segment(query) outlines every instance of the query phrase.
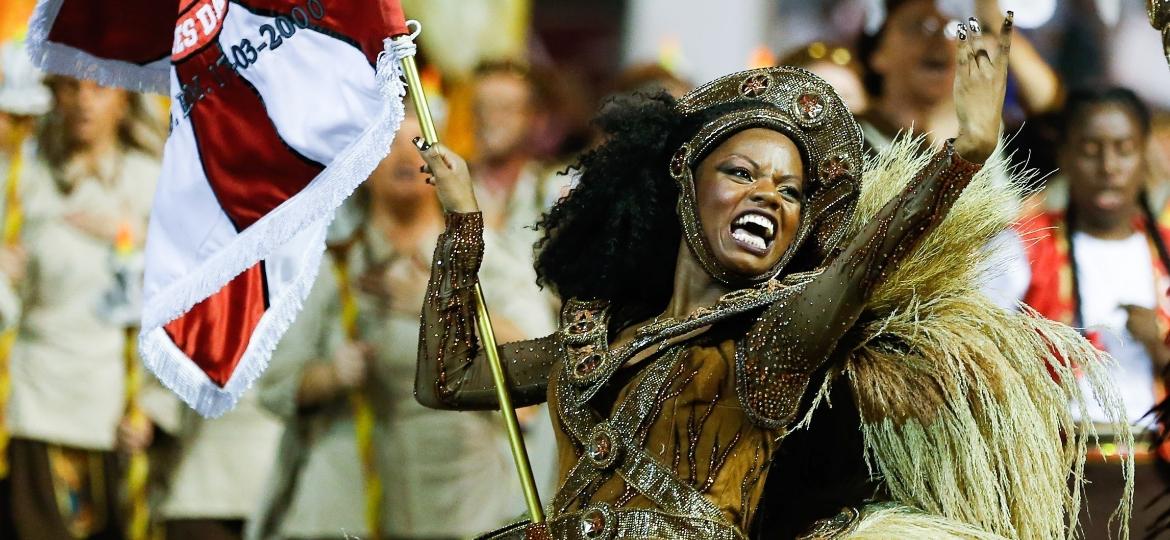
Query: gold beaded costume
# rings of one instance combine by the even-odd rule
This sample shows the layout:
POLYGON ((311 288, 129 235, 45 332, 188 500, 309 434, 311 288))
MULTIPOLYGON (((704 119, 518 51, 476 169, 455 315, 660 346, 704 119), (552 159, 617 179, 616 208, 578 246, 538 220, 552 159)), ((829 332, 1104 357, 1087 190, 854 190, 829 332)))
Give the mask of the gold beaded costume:
POLYGON ((1149 20, 1154 29, 1161 31, 1163 39, 1163 49, 1169 63, 1170 61, 1170 0, 1147 0, 1147 9, 1149 20))
MULTIPOLYGON (((552 537, 591 540, 617 538, 739 539, 748 537, 879 538, 926 536, 934 538, 1060 538, 1071 534, 1078 493, 1066 481, 1082 461, 1084 437, 1062 438, 1062 433, 1077 433, 1066 403, 1083 399, 1073 369, 1096 385, 1110 407, 1117 401, 1096 363, 1104 360, 1073 331, 1040 318, 998 310, 975 290, 982 244, 1010 221, 1012 193, 991 186, 990 176, 1006 167, 997 161, 982 168, 961 159, 949 144, 932 156, 918 154, 915 140, 898 144, 863 166, 860 130, 828 83, 796 68, 769 68, 728 75, 681 98, 676 109, 686 116, 717 106, 730 111, 702 128, 677 150, 666 171, 680 184, 679 214, 686 243, 709 274, 736 290, 682 320, 661 320, 640 328, 632 342, 615 349, 605 303, 569 298, 557 334, 499 347, 517 407, 548 401, 558 436, 560 487, 546 507, 552 537), (753 127, 771 128, 792 138, 806 163, 806 199, 795 241, 772 272, 747 279, 732 275, 717 264, 698 226, 692 171, 706 153, 736 132, 753 127), (792 506, 810 495, 793 478, 829 476, 840 464, 817 460, 817 441, 799 451, 788 446, 812 429, 851 436, 849 478, 833 484, 827 503, 777 525, 770 509, 792 506), (813 456, 804 472, 784 467, 786 458, 802 451, 813 456), (646 360, 626 365, 633 356, 649 354, 646 360)), ((482 252, 482 218, 477 214, 452 214, 438 245, 423 317, 415 395, 426 406, 454 409, 491 409, 497 406, 492 379, 475 335, 474 286, 482 252)), ((523 538, 523 523, 489 537, 523 538)))

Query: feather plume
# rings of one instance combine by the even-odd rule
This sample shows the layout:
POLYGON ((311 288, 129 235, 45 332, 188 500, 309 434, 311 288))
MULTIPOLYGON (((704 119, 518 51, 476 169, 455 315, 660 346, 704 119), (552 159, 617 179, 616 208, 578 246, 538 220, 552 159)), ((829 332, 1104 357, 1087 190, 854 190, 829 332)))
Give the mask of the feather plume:
MULTIPOLYGON (((1124 409, 1106 368, 1115 360, 1094 348, 1073 329, 1046 319, 1023 306, 1015 312, 997 307, 977 289, 993 257, 987 243, 1015 220, 1019 200, 1030 173, 1013 170, 1000 152, 980 171, 939 226, 875 289, 860 331, 861 343, 848 357, 839 373, 849 378, 858 404, 871 472, 883 479, 896 503, 940 519, 1006 538, 1077 538, 1086 444, 1097 435, 1085 409, 1090 399, 1097 399, 1111 415, 1116 433, 1128 434, 1124 409), (1088 396, 1078 379, 1094 391, 1088 396)), ((850 233, 856 234, 930 160, 919 139, 902 138, 866 164, 862 191, 850 233)), ((1133 469, 1132 458, 1123 465, 1127 489, 1115 515, 1123 539, 1127 537, 1133 469)), ((926 522, 903 512, 872 513, 865 519, 920 528, 926 522)), ((862 524, 851 538, 878 538, 862 524)), ((954 532, 956 538, 996 537, 954 532)), ((922 534, 891 534, 880 537, 918 537, 922 534)), ((936 539, 944 530, 924 535, 936 539)))

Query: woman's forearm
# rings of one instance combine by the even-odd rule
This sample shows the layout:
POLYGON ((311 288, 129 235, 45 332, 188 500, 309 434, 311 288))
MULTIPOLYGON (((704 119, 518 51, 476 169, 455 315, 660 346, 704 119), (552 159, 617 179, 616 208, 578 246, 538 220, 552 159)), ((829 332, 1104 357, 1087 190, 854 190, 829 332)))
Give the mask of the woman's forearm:
MULTIPOLYGON (((493 378, 482 350, 476 328, 477 311, 475 289, 478 282, 477 276, 483 254, 483 221, 480 213, 449 213, 447 229, 439 238, 423 308, 415 386, 416 399, 424 406, 441 409, 493 409, 498 407, 493 378)), ((498 349, 507 372, 514 401, 518 407, 542 402, 550 368, 558 347, 555 335, 541 339, 507 344, 498 349)))

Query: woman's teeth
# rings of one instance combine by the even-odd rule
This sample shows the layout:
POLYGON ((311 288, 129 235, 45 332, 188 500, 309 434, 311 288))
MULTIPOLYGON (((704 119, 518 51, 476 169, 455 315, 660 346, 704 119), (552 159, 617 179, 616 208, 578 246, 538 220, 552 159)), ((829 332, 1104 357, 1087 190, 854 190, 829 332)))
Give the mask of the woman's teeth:
POLYGON ((735 229, 732 233, 733 238, 740 242, 762 251, 767 249, 767 242, 762 238, 743 229, 735 229))
POLYGON ((733 226, 755 225, 761 228, 764 236, 768 238, 774 237, 775 226, 772 220, 762 215, 753 213, 749 213, 743 215, 734 222, 733 226))

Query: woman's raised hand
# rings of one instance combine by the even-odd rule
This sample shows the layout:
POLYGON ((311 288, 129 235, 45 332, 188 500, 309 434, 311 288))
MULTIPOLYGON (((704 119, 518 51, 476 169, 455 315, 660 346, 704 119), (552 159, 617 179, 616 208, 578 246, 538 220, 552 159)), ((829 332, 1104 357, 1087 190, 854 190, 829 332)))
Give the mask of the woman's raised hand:
POLYGON ((959 42, 957 50, 957 67, 954 88, 954 97, 960 128, 955 147, 961 157, 974 163, 984 163, 991 155, 997 146, 1000 132, 1008 72, 1008 63, 1013 25, 1013 13, 1009 11, 1003 23, 1002 31, 995 35, 986 35, 982 33, 979 22, 973 18, 959 27, 959 42))
POLYGON ((433 175, 426 181, 436 186, 438 197, 445 210, 449 212, 462 213, 478 212, 479 210, 467 164, 461 157, 441 144, 428 145, 419 138, 415 138, 414 142, 426 164, 423 168, 423 172, 433 175))

